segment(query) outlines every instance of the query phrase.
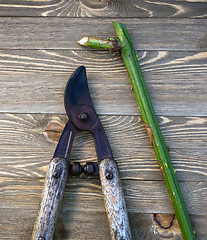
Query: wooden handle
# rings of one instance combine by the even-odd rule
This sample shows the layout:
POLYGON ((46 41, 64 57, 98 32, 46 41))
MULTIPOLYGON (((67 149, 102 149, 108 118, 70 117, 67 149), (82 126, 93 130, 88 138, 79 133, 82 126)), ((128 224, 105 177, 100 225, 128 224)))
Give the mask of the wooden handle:
POLYGON ((111 235, 113 240, 130 240, 131 238, 131 234, 128 219, 126 208, 125 201, 122 189, 117 166, 116 162, 114 160, 106 159, 105 159, 100 162, 99 167, 99 171, 102 188, 106 210, 110 226, 111 235))
POLYGON ((66 159, 57 158, 53 158, 49 165, 48 171, 46 177, 43 191, 37 220, 34 229, 32 237, 33 240, 52 240, 54 235, 55 227, 57 221, 61 203, 64 190, 68 175, 68 165, 66 159))

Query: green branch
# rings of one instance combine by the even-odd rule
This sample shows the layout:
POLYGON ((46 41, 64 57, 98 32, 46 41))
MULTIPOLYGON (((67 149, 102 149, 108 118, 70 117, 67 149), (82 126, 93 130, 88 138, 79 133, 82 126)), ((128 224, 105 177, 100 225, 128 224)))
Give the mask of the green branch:
POLYGON ((111 38, 105 39, 95 38, 86 36, 84 37, 78 41, 79 44, 84 46, 94 48, 103 50, 120 51, 121 47, 120 48, 119 41, 117 39, 111 38))
MULTIPOLYGON (((195 233, 193 230, 190 220, 179 186, 176 176, 175 171, 172 165, 169 153, 163 139, 153 108, 145 83, 138 61, 130 36, 125 25, 125 24, 114 22, 113 23, 119 42, 119 51, 121 51, 122 57, 129 74, 132 84, 138 103, 146 129, 148 135, 151 143, 154 150, 169 194, 182 234, 184 240, 191 240, 195 239, 195 233)), ((104 47, 102 43, 108 41, 106 40, 95 39, 95 48, 107 50, 111 50, 116 51, 116 47, 112 44, 109 45, 113 47, 104 47), (99 40, 100 42, 100 48, 99 45, 99 40)), ((86 46, 90 47, 94 47, 94 37, 91 42, 89 36, 86 46)), ((112 42, 116 41, 117 45, 117 41, 113 38, 112 42)), ((79 42, 80 45, 82 38, 79 42)))

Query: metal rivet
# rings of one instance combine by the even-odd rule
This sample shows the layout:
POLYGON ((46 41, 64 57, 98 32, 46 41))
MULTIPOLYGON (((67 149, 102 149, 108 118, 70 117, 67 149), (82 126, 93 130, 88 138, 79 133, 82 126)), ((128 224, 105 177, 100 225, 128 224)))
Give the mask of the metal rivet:
POLYGON ((60 176, 60 174, 57 170, 55 173, 54 171, 53 177, 55 178, 59 178, 60 176))
POLYGON ((113 173, 111 172, 106 172, 105 175, 106 179, 111 180, 113 177, 113 173))
POLYGON ((79 116, 79 118, 82 122, 86 122, 87 121, 89 117, 87 113, 86 112, 82 112, 79 116))
POLYGON ((45 238, 43 237, 39 237, 38 240, 45 240, 45 238))

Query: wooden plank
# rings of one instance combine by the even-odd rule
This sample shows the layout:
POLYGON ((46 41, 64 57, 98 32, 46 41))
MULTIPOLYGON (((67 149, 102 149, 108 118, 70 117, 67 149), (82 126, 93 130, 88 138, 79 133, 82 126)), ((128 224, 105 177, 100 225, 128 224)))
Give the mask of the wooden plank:
POLYGON ((176 2, 172 0, 158 1, 134 0, 130 0, 126 1, 122 0, 112 2, 108 0, 97 1, 91 0, 85 0, 77 1, 73 0, 67 1, 66 0, 62 1, 37 1, 33 0, 27 1, 9 1, 3 0, 0 4, 0 16, 40 16, 67 17, 134 17, 146 17, 155 18, 159 17, 168 18, 177 18, 181 17, 196 18, 206 18, 207 6, 205 1, 195 2, 197 1, 184 1, 176 2))
MULTIPOLYGON (((105 212, 78 211, 78 210, 67 212, 69 211, 62 208, 56 229, 55 240, 78 240, 82 239, 86 240, 97 239, 106 240, 110 239, 109 229, 105 212)), ((33 226, 36 216, 36 211, 29 209, 19 209, 0 209, 1 217, 0 239, 4 240, 8 239, 9 240, 30 239, 31 237, 33 226)), ((157 240, 161 238, 169 237, 173 240, 181 240, 177 224, 177 220, 175 219, 171 228, 166 230, 163 229, 158 226, 153 219, 153 214, 133 213, 129 213, 129 217, 133 239, 136 240, 150 239, 157 240)), ((200 240, 205 239, 207 235, 206 226, 206 216, 190 215, 193 226, 196 231, 196 239, 200 240)), ((168 224, 172 217, 173 216, 168 215, 169 217, 168 224)))
POLYGON ((114 18, 100 19, 84 19, 84 21, 80 18, 44 18, 40 17, 20 18, 2 17, 0 20, 0 34, 1 36, 0 49, 80 49, 84 49, 75 42, 83 36, 88 35, 104 38, 115 36, 115 34, 111 20, 123 22, 126 24, 134 45, 135 49, 146 50, 170 50, 205 51, 207 48, 207 41, 206 28, 207 22, 203 19, 165 19, 165 21, 161 18, 152 19, 130 18, 126 18, 118 19, 114 18))
MULTIPOLYGON (((38 178, 36 177, 44 177, 48 166, 49 161, 52 157, 57 143, 66 121, 66 115, 36 114, 0 114, 0 134, 1 138, 0 165, 0 172, 1 176, 38 178)), ((118 163, 122 179, 131 179, 162 180, 162 176, 153 151, 146 133, 144 125, 139 116, 105 116, 101 115, 100 118, 107 134, 115 159, 118 163)), ((207 121, 206 117, 169 117, 163 116, 158 118, 162 133, 167 145, 170 149, 170 153, 174 167, 177 171, 177 176, 179 180, 200 181, 206 181, 207 174, 206 159, 207 154, 206 139, 206 127, 207 121)), ((92 137, 89 133, 80 133, 75 139, 71 155, 71 161, 79 161, 83 163, 87 161, 97 161, 94 145, 92 137)))
MULTIPOLYGON (((98 51, 48 50, 2 50, 0 53, 0 71, 1 87, 0 112, 43 113, 47 112, 54 113, 65 113, 63 96, 66 83, 69 77, 76 68, 81 65, 85 65, 87 69, 89 86, 91 94, 97 113, 106 114, 130 115, 140 114, 136 100, 131 88, 131 84, 125 67, 121 59, 118 55, 114 56, 110 53, 98 51)), ((144 76, 155 111, 156 115, 207 116, 207 86, 206 81, 207 67, 206 62, 207 56, 207 52, 143 51, 145 52, 138 52, 141 66, 144 76)))
MULTIPOLYGON (((126 201, 126 207, 129 212, 148 213, 174 213, 171 202, 166 189, 164 181, 149 181, 127 180, 122 180, 122 184, 126 201)), ((1 208, 6 208, 11 209, 15 208, 24 209, 34 209, 38 210, 40 200, 43 187, 44 179, 38 179, 12 178, 6 177, 1 179, 1 208)), ((105 211, 102 191, 98 177, 95 179, 83 179, 69 178, 63 195, 62 209, 75 210, 99 211, 105 211)), ((207 200, 207 182, 179 182, 179 183, 189 214, 206 215, 207 200)))

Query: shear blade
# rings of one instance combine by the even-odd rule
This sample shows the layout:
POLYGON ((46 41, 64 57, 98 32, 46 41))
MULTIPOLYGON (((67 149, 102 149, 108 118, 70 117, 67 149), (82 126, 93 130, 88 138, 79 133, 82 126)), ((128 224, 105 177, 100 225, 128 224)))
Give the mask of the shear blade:
POLYGON ((84 66, 81 66, 76 69, 76 70, 72 75, 69 80, 66 87, 65 92, 65 107, 67 115, 70 117, 70 113, 73 111, 77 104, 78 105, 87 105, 93 108, 94 108, 90 95, 87 82, 86 70, 84 66))
POLYGON ((55 152, 54 157, 61 157, 65 158, 69 161, 73 140, 76 133, 80 131, 89 131, 93 136, 95 144, 97 155, 98 161, 105 159, 113 159, 111 149, 107 138, 103 128, 94 108, 90 95, 88 87, 86 74, 86 70, 84 66, 80 66, 72 75, 69 80, 66 86, 65 95, 65 107, 69 120, 64 129, 59 141, 55 152))

